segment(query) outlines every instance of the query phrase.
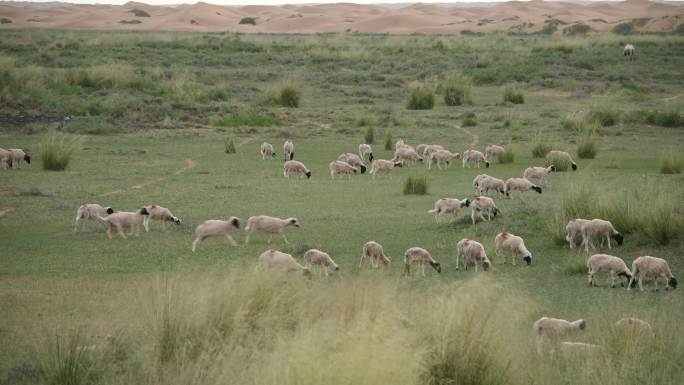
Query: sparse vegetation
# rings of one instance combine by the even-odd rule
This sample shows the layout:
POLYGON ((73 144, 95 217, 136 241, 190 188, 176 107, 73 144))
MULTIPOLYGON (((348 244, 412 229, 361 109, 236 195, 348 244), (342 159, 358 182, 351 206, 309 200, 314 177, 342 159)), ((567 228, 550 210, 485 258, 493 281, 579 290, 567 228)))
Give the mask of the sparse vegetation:
POLYGON ((636 28, 633 22, 624 22, 615 26, 612 30, 613 33, 617 34, 626 35, 633 34, 636 32, 636 28))
POLYGON ((229 136, 225 138, 224 139, 224 145, 225 153, 228 154, 235 154, 236 150, 235 141, 233 136, 229 136))
POLYGON ((598 151, 598 137, 592 132, 587 132, 582 135, 578 144, 577 154, 580 159, 594 159, 598 151))
POLYGON ((364 136, 365 143, 369 144, 373 144, 374 142, 374 128, 371 126, 369 126, 366 130, 364 136))
POLYGON ((129 12, 134 14, 137 17, 151 17, 151 15, 147 12, 145 10, 134 8, 136 9, 131 9, 129 12))
POLYGON ((226 116, 215 117, 212 121, 212 125, 223 127, 238 127, 242 126, 259 127, 270 127, 279 125, 279 121, 271 115, 265 112, 251 108, 253 109, 239 110, 234 112, 226 116))
POLYGON ((1 18, 0 19, 0 24, 7 24, 12 23, 12 20, 8 18, 3 17, 1 18))
POLYGON ((523 104, 524 102, 524 96, 523 92, 512 87, 507 87, 504 89, 503 96, 503 101, 505 102, 509 102, 515 104, 523 104))
POLYGON ((606 105, 596 105, 591 108, 587 116, 587 121, 599 124, 601 127, 614 126, 620 122, 620 112, 612 106, 606 105))
POLYGON ((44 137, 40 144, 40 154, 42 162, 42 166, 44 170, 58 171, 62 171, 66 169, 71 161, 74 155, 81 148, 81 138, 53 132, 51 132, 44 137))
POLYGON ((538 158, 544 158, 552 149, 550 144, 546 141, 545 136, 540 130, 536 135, 535 138, 532 149, 532 153, 533 157, 538 158))
POLYGON ((142 22, 142 21, 134 19, 135 20, 120 20, 119 23, 122 24, 141 24, 142 22))
POLYGON ((578 23, 567 27, 563 29, 563 34, 568 36, 585 35, 591 30, 590 26, 587 25, 582 23, 578 23))
POLYGON ((280 86, 279 93, 279 101, 281 106, 286 107, 293 108, 297 108, 300 106, 301 94, 300 90, 294 83, 290 82, 286 82, 280 86))
POLYGON ((404 195, 424 195, 428 193, 428 183, 427 176, 424 174, 421 175, 417 174, 412 174, 407 177, 404 184, 403 191, 404 195))
POLYGON ((410 110, 431 110, 434 106, 434 96, 433 91, 429 89, 422 85, 414 85, 409 88, 406 108, 410 110))
POLYGON ((660 172, 663 174, 680 174, 681 172, 683 160, 680 154, 675 152, 671 148, 670 151, 665 153, 661 156, 660 163, 660 172))
POLYGON ((446 81, 444 85, 444 101, 446 105, 451 106, 471 105, 472 104, 470 80, 462 77, 454 76, 450 76, 446 81))
POLYGON ((515 158, 515 152, 511 145, 510 144, 505 147, 505 150, 498 153, 497 153, 496 157, 498 162, 502 164, 509 164, 514 162, 515 158))
POLYGON ((390 150, 394 149, 394 142, 392 132, 388 130, 385 136, 384 149, 389 151, 390 150))

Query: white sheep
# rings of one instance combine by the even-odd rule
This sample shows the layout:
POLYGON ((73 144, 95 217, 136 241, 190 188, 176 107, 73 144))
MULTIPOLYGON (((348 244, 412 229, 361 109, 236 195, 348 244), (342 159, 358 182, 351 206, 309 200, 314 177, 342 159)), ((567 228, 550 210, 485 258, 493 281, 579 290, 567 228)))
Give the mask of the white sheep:
POLYGON ((395 144, 395 150, 397 150, 402 147, 411 147, 410 145, 406 144, 404 140, 403 139, 399 139, 395 144))
POLYGON ((262 253, 259 257, 259 263, 257 268, 266 269, 274 269, 288 272, 297 271, 306 276, 310 276, 310 270, 306 267, 300 264, 289 254, 271 249, 262 253))
POLYGON ((460 158, 460 154, 451 152, 447 150, 437 150, 426 156, 429 156, 428 167, 430 170, 432 163, 436 163, 439 170, 441 170, 441 164, 444 164, 447 169, 451 160, 460 158))
POLYGON ((12 157, 9 151, 5 149, 1 148, 0 149, 0 166, 4 169, 12 168, 12 157))
POLYGON ((551 165, 547 167, 529 167, 524 170, 523 177, 531 182, 535 179, 538 180, 540 185, 543 186, 545 185, 545 178, 555 171, 555 165, 551 165))
POLYGON ((301 178, 304 174, 307 178, 307 179, 311 177, 311 171, 301 162, 293 160, 288 160, 283 164, 284 176, 289 179, 290 174, 299 174, 301 178))
POLYGON ((329 167, 331 179, 334 179, 334 174, 347 174, 351 179, 351 174, 357 172, 358 170, 357 168, 344 161, 339 160, 335 160, 329 163, 329 167))
POLYGON ((651 325, 647 322, 640 319, 634 318, 623 318, 615 323, 615 327, 617 328, 633 334, 644 334, 652 336, 653 332, 651 325))
POLYGON ((145 207, 144 207, 135 212, 115 212, 108 215, 106 217, 98 216, 98 218, 109 225, 107 232, 109 239, 112 239, 111 230, 115 227, 122 238, 127 239, 127 237, 123 230, 128 229, 128 236, 133 235, 134 231, 137 236, 138 228, 138 224, 142 218, 150 214, 145 207))
POLYGON ((489 168, 490 162, 487 160, 482 152, 473 149, 469 149, 464 151, 462 156, 462 160, 463 168, 467 165, 470 169, 470 163, 476 163, 477 168, 480 169, 480 163, 484 163, 486 168, 489 168))
POLYGON ((289 140, 285 141, 283 147, 285 159, 286 161, 290 161, 294 159, 294 145, 292 139, 287 139, 289 140))
MULTIPOLYGON (((604 254, 594 254, 587 260, 588 276, 588 282, 590 286, 596 286, 595 275, 598 273, 609 273, 611 286, 613 289, 615 286, 615 276, 626 278, 628 284, 632 276, 631 272, 623 260, 615 256, 604 254)), ((624 287, 624 282, 620 285, 624 287)))
POLYGON ((115 212, 111 207, 103 207, 98 204, 85 204, 80 206, 77 210, 76 218, 75 220, 74 231, 78 231, 78 225, 81 220, 96 220, 100 217, 104 217, 115 212))
POLYGON ((608 245, 608 249, 611 249, 611 239, 614 239, 618 245, 622 245, 624 240, 624 236, 616 230, 610 222, 602 219, 594 219, 587 222, 581 228, 583 244, 587 253, 589 252, 589 245, 592 249, 596 249, 593 243, 593 238, 597 237, 606 238, 608 245))
POLYGON ((485 155, 488 159, 492 159, 494 157, 498 154, 505 151, 505 149, 503 146, 492 144, 487 144, 485 147, 485 155))
POLYGON ((260 153, 262 157, 262 161, 270 157, 275 157, 276 153, 274 152, 274 148, 272 144, 265 142, 263 142, 260 147, 260 153))
POLYGON ((370 173, 372 174, 372 178, 375 179, 377 173, 381 171, 385 172, 389 174, 390 180, 392 177, 390 173, 395 167, 403 167, 401 162, 395 162, 390 160, 376 159, 372 163, 370 173))
POLYGON ((628 60, 626 61, 631 61, 635 60, 635 47, 631 44, 626 44, 624 48, 623 49, 623 56, 628 60))
POLYGON ((640 290, 643 291, 643 281, 654 281, 655 290, 658 291, 658 280, 662 278, 666 281, 666 285, 665 289, 668 290, 669 288, 676 289, 677 285, 677 280, 673 275, 666 260, 650 256, 641 256, 634 260, 632 267, 632 276, 628 289, 635 288, 638 280, 640 290))
POLYGON ((356 168, 360 169, 360 170, 362 174, 366 172, 367 168, 365 164, 363 163, 361 158, 355 154, 349 153, 344 153, 339 156, 338 155, 338 160, 344 161, 345 162, 356 168))
POLYGON ((414 247, 407 249, 404 255, 404 271, 405 275, 410 275, 410 269, 412 264, 417 263, 421 266, 421 273, 424 278, 425 276, 425 266, 429 264, 432 267, 439 273, 441 273, 441 267, 440 263, 433 259, 429 252, 423 248, 417 247, 414 247))
POLYGON ((441 198, 434 203, 434 209, 428 211, 428 213, 434 214, 437 223, 440 223, 440 218, 445 214, 452 214, 454 219, 463 207, 470 207, 470 201, 467 199, 460 200, 455 198, 441 198))
POLYGON ((358 149, 360 158, 362 159, 366 159, 367 158, 369 162, 372 162, 374 158, 371 145, 367 144, 359 144, 359 148, 358 149))
POLYGON ((573 171, 576 171, 578 168, 577 164, 574 161, 570 154, 564 151, 553 150, 548 153, 547 153, 546 157, 548 160, 561 159, 566 161, 570 163, 573 171))
POLYGON ((386 267, 390 266, 391 261, 391 257, 384 254, 383 246, 378 243, 374 241, 369 241, 364 244, 360 261, 359 266, 360 269, 365 259, 368 258, 370 261, 373 268, 379 267, 380 261, 386 267))
POLYGON ((489 190, 494 190, 500 195, 508 195, 506 183, 502 180, 494 177, 489 176, 485 174, 480 174, 474 179, 473 184, 476 190, 476 194, 480 196, 483 192, 488 194, 489 190))
POLYGON ((156 205, 150 205, 146 207, 149 214, 148 216, 145 216, 143 224, 146 231, 149 232, 149 222, 151 219, 158 220, 162 221, 163 230, 166 230, 166 222, 173 222, 178 225, 181 225, 181 220, 177 217, 167 208, 156 205))
POLYGON ((536 337, 537 345, 537 350, 539 354, 543 354, 543 347, 545 342, 563 338, 578 330, 584 330, 587 324, 585 320, 581 319, 571 322, 566 320, 546 317, 543 317, 533 323, 533 329, 536 337))
POLYGON ((331 257, 326 253, 320 250, 316 249, 310 249, 304 253, 304 258, 305 266, 311 270, 314 265, 322 267, 324 272, 327 277, 330 271, 340 271, 339 265, 335 263, 331 257))
POLYGON ((489 215, 487 220, 491 220, 493 215, 495 218, 500 212, 491 198, 482 196, 476 196, 471 203, 471 218, 474 225, 475 223, 475 214, 478 213, 480 218, 484 220, 483 212, 485 212, 489 215))
POLYGON ((422 151, 417 146, 416 151, 417 153, 422 156, 428 156, 428 157, 436 151, 445 150, 443 146, 439 145, 431 145, 429 144, 424 147, 423 146, 422 151))
POLYGON ((407 146, 403 146, 405 147, 401 147, 395 151, 394 158, 391 160, 394 162, 402 162, 406 161, 413 162, 423 162, 423 158, 413 149, 407 146))
POLYGON ((509 178, 506 182, 506 195, 510 197, 512 191, 535 191, 540 194, 542 193, 542 188, 534 184, 528 180, 523 178, 509 178))
POLYGON ((460 269, 459 260, 462 259, 464 268, 467 270, 469 264, 474 264, 476 273, 479 265, 486 271, 492 266, 491 262, 487 256, 484 248, 482 244, 476 241, 464 238, 457 243, 457 248, 456 269, 460 269))
POLYGON ((199 242, 200 242, 209 237, 222 236, 233 246, 237 246, 237 244, 231 235, 233 233, 239 229, 241 222, 239 218, 235 217, 231 217, 227 220, 206 220, 197 226, 195 231, 196 237, 192 244, 192 252, 194 253, 199 242))
POLYGON ((566 226, 566 235, 565 240, 569 243, 570 249, 573 249, 577 244, 579 240, 581 243, 582 228, 585 224, 589 222, 589 220, 579 218, 577 219, 570 220, 566 226))
POLYGON ((31 157, 25 153, 22 149, 8 149, 9 155, 10 155, 13 167, 16 167, 16 169, 20 169, 20 165, 22 161, 26 161, 27 164, 30 164, 31 161, 31 157))
POLYGON ((286 244, 290 244, 284 233, 285 228, 291 225, 297 227, 301 227, 297 219, 292 217, 284 219, 262 215, 257 216, 253 216, 249 218, 245 229, 246 235, 245 243, 249 243, 250 236, 256 232, 263 232, 269 234, 269 243, 271 242, 273 234, 278 234, 282 236, 286 244))
MULTIPOLYGON (((495 236, 495 251, 497 255, 500 255, 501 251, 511 254, 512 263, 515 267, 515 262, 516 256, 520 256, 530 266, 532 259, 532 254, 526 247, 522 238, 509 232, 501 232, 495 236)), ((503 257, 505 265, 506 262, 506 253, 503 257)))

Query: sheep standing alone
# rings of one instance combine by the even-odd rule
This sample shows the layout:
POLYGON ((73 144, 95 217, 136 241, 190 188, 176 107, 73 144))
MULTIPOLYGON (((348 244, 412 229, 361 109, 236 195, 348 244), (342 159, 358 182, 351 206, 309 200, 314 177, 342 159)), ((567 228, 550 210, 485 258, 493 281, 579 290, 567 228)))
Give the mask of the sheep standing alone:
POLYGON ((245 229, 247 234, 246 236, 245 243, 249 243, 250 236, 255 232, 264 232, 269 234, 269 243, 271 242, 273 234, 278 234, 282 236, 286 244, 289 244, 289 242, 284 234, 284 230, 286 227, 291 225, 297 227, 301 226, 296 218, 288 218, 284 219, 262 215, 258 216, 253 216, 249 218, 245 229))
POLYGON ((350 153, 344 153, 339 156, 338 155, 338 160, 344 161, 352 166, 357 168, 360 169, 360 170, 362 174, 366 172, 367 168, 360 157, 354 154, 350 153))
POLYGON ((447 214, 453 214, 454 220, 462 208, 470 206, 470 201, 467 199, 460 200, 455 198, 442 198, 435 202, 434 209, 428 211, 428 213, 435 214, 435 219, 438 224, 442 215, 447 214))
POLYGON ((12 168, 12 157, 9 151, 5 149, 1 148, 0 149, 0 166, 4 169, 12 168))
POLYGON ((290 161, 294 159, 294 145, 292 140, 288 139, 284 144, 283 147, 285 159, 286 161, 290 161))
POLYGON ((410 275, 410 269, 412 264, 416 263, 420 264, 421 268, 422 276, 425 277, 425 266, 429 264, 432 267, 439 273, 441 273, 441 267, 440 263, 433 259, 428 251, 422 248, 418 247, 414 247, 407 249, 404 255, 404 272, 406 275, 410 275))
POLYGON ((583 244, 587 253, 589 252, 589 245, 593 249, 595 249, 593 242, 593 238, 598 237, 605 237, 608 244, 608 249, 611 249, 611 239, 614 239, 618 245, 622 245, 624 240, 624 236, 616 230, 609 221, 598 219, 594 219, 587 222, 581 228, 583 244))
POLYGON ((626 61, 631 61, 635 60, 635 47, 631 44, 626 44, 624 48, 623 49, 623 56, 628 60, 626 61))
MULTIPOLYGON (((372 162, 371 167, 370 173, 372 174, 372 178, 375 179, 377 173, 381 171, 385 172, 389 174, 395 167, 403 167, 401 162, 396 162, 389 160, 377 159, 372 162)), ((392 179, 391 173, 388 178, 392 179)))
POLYGON ((271 249, 262 253, 259 257, 259 261, 258 268, 275 269, 287 272, 298 271, 306 276, 310 276, 310 270, 306 267, 300 264, 289 254, 271 249))
POLYGON ((547 167, 530 167, 526 168, 523 174, 523 177, 533 183, 533 179, 537 179, 542 187, 545 185, 545 178, 555 171, 555 166, 551 165, 547 167))
POLYGON ((636 287, 637 281, 638 280, 640 290, 643 291, 643 281, 654 280, 655 291, 658 291, 658 280, 662 278, 666 281, 666 291, 669 288, 676 289, 677 285, 677 280, 673 275, 666 260, 659 258, 648 256, 641 256, 634 260, 632 267, 632 277, 629 284, 629 289, 636 287))
POLYGON ((559 159, 564 160, 571 164, 572 171, 576 171, 578 167, 570 155, 570 154, 564 151, 553 150, 548 153, 547 153, 546 157, 547 159, 552 161, 555 159, 559 159))
POLYGON ((112 239, 111 230, 115 227, 122 238, 127 239, 127 237, 124 233, 124 229, 129 229, 128 236, 133 235, 134 231, 137 236, 138 224, 142 218, 149 215, 149 211, 144 207, 135 212, 114 212, 105 217, 99 215, 98 218, 109 225, 107 232, 109 239, 112 239))
POLYGON ((260 149, 260 153, 262 157, 262 161, 270 157, 275 157, 276 155, 272 144, 265 142, 261 144, 260 149))
POLYGON ((231 234, 240 228, 240 219, 236 217, 230 217, 227 221, 221 220, 206 220, 196 227, 195 233, 196 237, 192 244, 192 252, 196 252, 197 244, 207 238, 217 236, 223 236, 233 246, 238 246, 231 234))
POLYGON ((487 220, 491 220, 493 215, 495 217, 501 212, 496 206, 493 200, 488 197, 478 196, 473 199, 471 206, 471 218, 474 225, 475 223, 475 214, 478 213, 480 218, 484 220, 483 212, 487 212, 488 216, 487 220))
POLYGON ((582 219, 578 218, 579 219, 570 220, 566 226, 566 235, 565 240, 569 243, 570 249, 573 249, 577 244, 579 240, 581 243, 582 227, 590 221, 586 219, 582 219))
POLYGON ((441 170, 441 164, 444 164, 447 169, 451 160, 460 158, 460 154, 456 153, 452 153, 447 150, 437 150, 429 154, 428 168, 431 169, 432 163, 436 163, 439 170, 441 170))
POLYGON ((337 160, 330 162, 329 167, 331 179, 334 179, 334 174, 347 174, 351 179, 351 174, 356 172, 359 170, 355 167, 354 167, 348 163, 340 160, 337 160))
POLYGON ((16 169, 20 169, 20 165, 22 161, 26 161, 27 164, 30 164, 31 160, 31 157, 24 152, 23 150, 19 149, 8 149, 9 155, 10 155, 13 167, 16 167, 16 169))
POLYGON ((480 169, 480 163, 484 163, 486 168, 489 168, 490 162, 486 158, 482 152, 473 149, 469 149, 464 151, 462 157, 462 165, 464 169, 467 165, 470 169, 470 163, 476 163, 477 168, 480 169))
POLYGON ((369 162, 372 162, 374 159, 372 148, 369 144, 360 144, 358 149, 359 151, 359 155, 361 159, 365 159, 367 158, 369 162))
POLYGON ((360 261, 359 266, 360 269, 365 259, 368 258, 370 261, 373 268, 378 268, 381 261, 385 267, 389 266, 391 262, 391 257, 384 254, 383 246, 378 243, 374 241, 369 241, 364 244, 360 261))
POLYGON ((534 322, 533 327, 537 343, 537 350, 539 354, 543 354, 543 347, 546 342, 559 339, 565 337, 578 330, 584 330, 586 327, 586 320, 581 319, 571 322, 566 320, 546 317, 542 317, 542 318, 534 322))
MULTIPOLYGON (((631 279, 632 275, 629 269, 623 260, 617 257, 605 254, 594 254, 587 260, 588 276, 588 282, 590 286, 597 286, 595 280, 595 274, 600 273, 610 273, 611 288, 615 288, 615 275, 625 277, 628 284, 631 279)), ((624 287, 624 282, 620 284, 624 287)))
POLYGON ((485 174, 480 174, 474 179, 473 184, 476 190, 476 194, 480 196, 483 192, 488 193, 490 189, 496 191, 500 195, 508 195, 506 183, 502 180, 494 177, 489 176, 485 174))
POLYGON ((181 225, 181 220, 177 217, 167 208, 156 205, 150 205, 146 207, 149 214, 148 216, 145 216, 143 224, 146 232, 149 232, 149 220, 153 219, 162 221, 162 225, 164 230, 166 230, 166 222, 173 222, 178 225, 181 225))
POLYGON ((534 184, 528 180, 523 178, 510 178, 505 182, 506 186, 506 195, 510 197, 512 191, 535 191, 540 194, 542 193, 542 188, 534 184))
MULTIPOLYGON (((498 256, 502 250, 504 250, 511 254, 512 264, 516 266, 515 260, 516 256, 521 256, 524 261, 530 266, 532 259, 532 255, 526 247, 522 238, 511 233, 507 232, 500 232, 495 238, 495 251, 498 256)), ((506 256, 504 253, 504 265, 506 262, 506 256)))
POLYGON ((311 171, 302 163, 298 161, 290 160, 285 162, 283 166, 284 172, 284 176, 289 179, 290 174, 299 174, 301 178, 301 176, 306 175, 307 179, 311 177, 311 171))
POLYGON ((315 265, 322 267, 324 272, 327 277, 330 271, 338 271, 341 269, 339 267, 332 259, 328 254, 320 250, 316 249, 310 249, 304 253, 305 266, 310 269, 315 265))
POLYGON ((486 271, 491 267, 491 262, 487 256, 484 248, 482 244, 473 240, 463 238, 457 244, 457 248, 456 269, 459 270, 459 260, 462 259, 464 268, 467 270, 469 264, 474 264, 476 273, 479 265, 486 271))
POLYGON ((491 144, 487 144, 485 147, 485 155, 488 159, 492 159, 494 157, 498 154, 505 151, 505 148, 499 145, 491 144))
POLYGON ((78 225, 81 220, 96 220, 100 217, 104 217, 115 212, 111 207, 103 207, 98 204, 85 204, 80 206, 77 210, 76 218, 75 220, 74 231, 78 231, 78 225))

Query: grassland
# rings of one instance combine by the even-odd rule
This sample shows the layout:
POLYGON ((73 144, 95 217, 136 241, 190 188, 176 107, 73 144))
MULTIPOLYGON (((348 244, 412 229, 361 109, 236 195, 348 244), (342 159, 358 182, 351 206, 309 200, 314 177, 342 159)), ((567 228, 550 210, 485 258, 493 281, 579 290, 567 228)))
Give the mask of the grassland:
POLYGON ((55 383, 243 383, 606 384, 680 384, 684 358, 684 339, 678 329, 684 301, 680 291, 654 293, 587 287, 583 254, 558 243, 560 227, 573 214, 608 218, 626 235, 625 245, 613 252, 629 263, 639 254, 666 257, 676 277, 684 276, 681 174, 660 174, 662 156, 683 152, 684 37, 649 35, 629 37, 638 50, 637 62, 623 62, 620 51, 625 38, 607 34, 587 37, 515 36, 264 35, 31 31, 1 31, 0 36, 0 148, 27 148, 36 160, 30 167, 0 172, 0 209, 14 208, 0 220, 0 384, 55 383), (496 201, 503 214, 494 221, 472 226, 464 214, 451 224, 437 224, 427 212, 439 197, 472 197, 472 180, 480 171, 454 165, 448 170, 399 169, 391 179, 357 175, 350 180, 330 180, 326 165, 341 152, 355 152, 369 126, 374 127, 376 157, 388 159, 393 155, 381 146, 387 132, 412 144, 436 142, 459 152, 471 144, 501 143, 514 149, 514 163, 494 164, 486 173, 503 178, 521 175, 524 167, 545 163, 531 155, 539 131, 550 146, 573 153, 580 170, 551 175, 543 195, 531 194, 496 201), (163 232, 155 222, 152 233, 110 241, 97 223, 75 234, 72 223, 77 206, 92 201, 126 211, 154 202, 171 208, 184 222, 163 232), (194 255, 190 251, 194 227, 204 219, 254 215, 297 216, 303 227, 288 230, 289 247, 277 239, 269 246, 264 235, 235 248, 218 239, 204 241, 194 255), (485 274, 455 269, 455 242, 464 237, 480 240, 492 255, 494 234, 504 229, 524 237, 535 258, 531 267, 503 265, 493 254, 494 268, 485 274), (602 355, 562 359, 535 357, 531 323, 542 315, 589 321, 588 330, 573 339, 605 346, 602 355), (327 251, 342 267, 340 278, 307 280, 254 273, 255 257, 271 246, 300 256, 311 246, 327 251), (38 160, 39 144, 50 128, 84 136, 66 172, 43 171, 38 160), (425 246, 444 266, 440 276, 401 278, 403 252, 410 246, 425 246), (356 268, 364 241, 378 240, 395 261, 387 272, 356 268), (314 172, 311 180, 283 179, 281 142, 294 139, 296 156, 314 172), (610 324, 629 315, 650 321, 657 333, 645 341, 613 331, 610 324), (440 84, 456 77, 469 85, 469 103, 447 107, 440 84), (436 94, 431 110, 407 110, 407 92, 416 84, 436 94), (427 173, 428 195, 403 195, 404 179, 427 173), (592 159, 579 159, 576 152, 589 126, 598 151, 592 159), (282 107, 281 89, 293 88, 301 94, 299 108, 282 107), (278 158, 262 162, 257 151, 262 140, 275 144, 278 158), (524 105, 501 102, 506 86, 524 92, 524 105), (236 154, 225 154, 225 137, 234 138, 236 154), (76 354, 70 345, 94 345, 99 348, 76 354), (101 341, 108 333, 115 337, 112 346, 101 341), (465 118, 477 123, 462 128, 465 118))

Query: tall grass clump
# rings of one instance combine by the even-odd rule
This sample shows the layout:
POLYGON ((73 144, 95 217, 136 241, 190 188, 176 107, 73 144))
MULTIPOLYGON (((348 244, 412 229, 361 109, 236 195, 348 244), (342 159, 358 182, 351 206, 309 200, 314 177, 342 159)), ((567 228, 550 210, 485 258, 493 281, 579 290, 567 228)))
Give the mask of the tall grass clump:
POLYGON ((510 144, 504 148, 506 149, 496 154, 497 161, 502 164, 504 164, 513 163, 515 159, 515 153, 513 149, 510 144))
POLYGON ((525 99, 524 95, 522 91, 509 86, 504 89, 503 96, 503 102, 509 102, 515 104, 524 104, 524 99, 525 99))
POLYGON ((423 85, 412 85, 409 87, 406 106, 410 110, 431 110, 434 106, 434 95, 432 90, 423 85))
POLYGON ((579 158, 584 159, 594 159, 598 151, 598 136, 590 132, 588 132, 582 135, 578 143, 577 154, 579 158))
POLYGON ((252 25, 256 25, 256 18, 252 17, 243 17, 239 22, 239 24, 245 24, 252 25))
POLYGON ((471 105, 472 103, 471 91, 472 87, 470 80, 463 77, 456 76, 448 77, 443 87, 444 99, 445 105, 452 106, 471 105))
POLYGON ((225 153, 229 154, 233 154, 236 153, 236 148, 234 138, 231 136, 227 136, 229 137, 224 138, 224 145, 225 153))
POLYGON ((301 92, 298 86, 292 82, 284 82, 279 88, 278 92, 278 96, 279 104, 283 107, 293 108, 297 108, 300 106, 301 98, 301 92))
POLYGON ((93 365, 92 352, 79 348, 81 340, 76 334, 69 337, 59 336, 55 336, 53 341, 47 343, 48 348, 45 360, 42 365, 43 375, 46 377, 47 383, 57 385, 76 385, 92 383, 95 379, 91 370, 93 365))
POLYGON ((547 143, 545 137, 541 131, 536 134, 534 143, 532 149, 532 154, 534 158, 544 158, 552 150, 551 145, 547 143))
POLYGON ((588 113, 586 118, 588 122, 590 122, 598 124, 602 127, 613 126, 620 122, 620 111, 611 106, 605 105, 598 105, 592 107, 588 113))
POLYGON ((424 175, 413 174, 415 175, 409 175, 405 181, 403 188, 403 193, 406 195, 424 195, 428 193, 428 185, 427 176, 423 174, 424 175))
POLYGON ((637 111, 633 113, 635 120, 645 123, 665 127, 684 127, 684 115, 678 110, 671 107, 660 110, 637 111))
POLYGON ((62 171, 66 169, 71 161, 74 155, 80 148, 82 142, 80 137, 72 136, 51 132, 46 135, 41 142, 39 147, 43 170, 62 171))
POLYGON ((369 144, 373 144, 374 142, 375 137, 374 134, 374 128, 371 126, 369 126, 366 130, 364 134, 364 137, 365 143, 369 144))
POLYGON ((129 12, 134 14, 137 17, 151 17, 151 15, 147 12, 144 10, 136 8, 132 9, 129 12))
MULTIPOLYGON (((556 172, 560 172, 567 171, 571 168, 572 163, 567 157, 557 154, 553 154, 553 155, 547 156, 545 162, 545 166, 554 165, 556 170, 556 172)), ((548 155, 548 151, 547 154, 548 155)))
POLYGON ((387 150, 391 150, 394 148, 393 137, 392 132, 389 130, 388 130, 385 135, 384 149, 387 150))
POLYGON ((665 174, 680 174, 682 167, 682 157, 671 149, 668 153, 664 153, 661 157, 660 162, 660 173, 665 174))

